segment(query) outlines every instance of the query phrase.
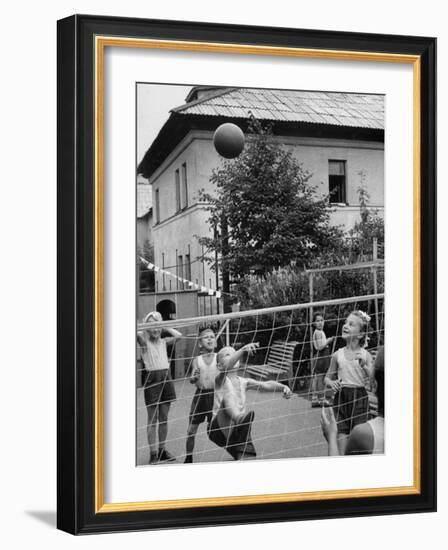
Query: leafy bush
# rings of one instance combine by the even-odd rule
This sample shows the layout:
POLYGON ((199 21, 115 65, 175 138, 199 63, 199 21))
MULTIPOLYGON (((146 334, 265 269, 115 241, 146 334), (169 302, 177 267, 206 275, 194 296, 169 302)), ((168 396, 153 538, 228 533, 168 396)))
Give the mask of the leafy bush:
POLYGON ((361 170, 360 174, 361 178, 361 184, 358 190, 358 194, 360 210, 360 219, 349 233, 349 245, 360 261, 364 259, 372 259, 373 255, 373 249, 372 244, 375 238, 378 244, 378 258, 384 258, 384 222, 377 209, 370 209, 368 206, 370 200, 370 196, 365 186, 365 174, 361 170))

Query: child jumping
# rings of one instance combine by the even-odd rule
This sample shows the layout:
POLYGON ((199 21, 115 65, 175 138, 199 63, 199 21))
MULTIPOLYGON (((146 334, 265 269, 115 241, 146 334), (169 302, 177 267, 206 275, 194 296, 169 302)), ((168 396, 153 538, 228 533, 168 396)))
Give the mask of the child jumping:
MULTIPOLYGON (((176 399, 175 389, 171 378, 167 353, 167 345, 176 342, 181 336, 180 332, 172 328, 163 329, 171 336, 162 338, 162 329, 154 327, 137 333, 137 341, 140 347, 141 356, 146 372, 146 379, 143 386, 145 403, 147 411, 147 435, 150 453, 149 464, 171 461, 176 459, 164 448, 168 430, 168 415, 171 402, 176 399), (159 443, 158 452, 156 447, 157 431, 159 443)), ((163 320, 160 312, 150 312, 144 318, 143 323, 159 323, 163 320)))
POLYGON ((332 356, 330 366, 325 379, 326 385, 336 392, 333 405, 334 414, 338 427, 338 435, 337 439, 339 454, 344 455, 349 435, 354 427, 367 421, 368 417, 369 402, 367 390, 371 383, 373 370, 372 363, 372 356, 364 347, 367 335, 370 318, 365 312, 358 310, 351 313, 347 318, 342 329, 342 337, 345 341, 345 347, 338 349, 332 356))
POLYGON ((252 343, 244 346, 238 351, 228 346, 221 349, 217 355, 217 364, 219 372, 215 380, 215 390, 213 414, 208 433, 210 440, 219 446, 225 448, 235 461, 256 457, 256 452, 251 437, 251 429, 255 414, 253 411, 246 412, 246 392, 251 389, 265 391, 281 391, 285 398, 291 397, 292 393, 288 387, 278 382, 272 381, 260 382, 253 379, 238 376, 237 372, 240 360, 245 353, 253 354, 259 343, 252 343))
POLYGON ((197 432, 200 424, 205 421, 210 424, 213 409, 215 380, 218 373, 215 350, 216 346, 216 337, 214 331, 210 328, 205 328, 199 331, 199 343, 201 354, 193 360, 191 383, 196 385, 196 390, 191 404, 186 444, 186 454, 185 463, 192 463, 195 438, 197 432))
POLYGON ((314 330, 312 339, 313 345, 316 355, 314 363, 312 383, 312 396, 311 407, 318 407, 329 404, 325 398, 325 382, 324 380, 330 365, 331 353, 330 345, 333 341, 334 337, 327 338, 323 329, 325 322, 323 314, 319 312, 315 312, 313 319, 314 330))

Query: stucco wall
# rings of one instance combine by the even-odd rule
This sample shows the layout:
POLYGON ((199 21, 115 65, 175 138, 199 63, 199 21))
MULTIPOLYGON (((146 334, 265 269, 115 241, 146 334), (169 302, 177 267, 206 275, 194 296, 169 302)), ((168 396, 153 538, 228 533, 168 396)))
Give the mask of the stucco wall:
POLYGON ((320 146, 318 140, 310 140, 308 145, 302 137, 294 147, 288 143, 288 147, 292 150, 294 157, 302 163, 304 169, 312 174, 309 183, 317 186, 317 192, 323 195, 328 194, 329 190, 328 183, 328 160, 346 160, 346 199, 349 206, 358 206, 358 189, 362 182, 370 196, 370 206, 384 206, 384 152, 382 144, 359 142, 348 143, 343 140, 335 146, 335 140, 322 140, 320 146), (363 183, 361 174, 363 174, 363 183))
MULTIPOLYGON (((174 157, 166 167, 153 181, 153 193, 159 188, 160 223, 155 225, 153 229, 155 264, 160 267, 165 264, 167 270, 176 273, 177 257, 181 255, 185 258, 190 250, 191 272, 191 280, 200 285, 215 289, 215 275, 206 262, 201 261, 204 252, 195 235, 205 236, 211 234, 207 222, 208 214, 198 202, 198 194, 201 187, 211 192, 213 188, 209 181, 210 175, 213 167, 219 165, 219 157, 209 140, 191 140, 186 147, 181 147, 178 155, 174 157), (185 162, 187 167, 188 195, 188 207, 176 214, 175 172, 177 168, 182 174, 182 166, 185 162)), ((163 284, 163 278, 162 274, 156 274, 156 288, 161 292, 164 288, 168 291, 177 289, 176 279, 165 276, 165 288, 163 284)))
MULTIPOLYGON (((210 233, 207 222, 208 214, 200 205, 196 205, 154 227, 153 233, 154 237, 155 265, 160 266, 164 265, 166 270, 176 274, 177 257, 182 255, 185 262, 185 257, 190 250, 191 280, 195 283, 209 287, 215 288, 215 277, 206 262, 201 261, 203 249, 194 235, 199 234, 203 236, 210 233), (162 255, 164 253, 164 261, 162 255)), ((175 279, 165 275, 165 290, 176 290, 177 284, 175 279)), ((163 277, 159 272, 156 276, 156 290, 163 291, 163 277)))

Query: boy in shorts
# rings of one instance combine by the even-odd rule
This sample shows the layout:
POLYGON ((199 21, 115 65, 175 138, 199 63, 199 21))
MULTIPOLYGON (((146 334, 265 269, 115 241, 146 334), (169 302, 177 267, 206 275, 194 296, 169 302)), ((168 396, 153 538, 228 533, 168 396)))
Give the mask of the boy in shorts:
POLYGON ((224 447, 234 460, 242 460, 256 457, 256 452, 251 437, 251 428, 255 415, 254 411, 246 412, 246 391, 250 389, 270 392, 281 391, 284 398, 290 398, 292 393, 288 386, 275 381, 267 381, 263 382, 238 376, 237 372, 239 365, 239 361, 246 353, 250 355, 255 352, 259 343, 251 343, 242 347, 239 351, 235 351, 233 347, 228 346, 221 349, 217 355, 217 364, 219 372, 215 380, 215 390, 213 416, 208 433, 210 440, 220 447, 224 447))
POLYGON ((218 373, 216 362, 216 354, 214 351, 216 347, 216 336, 212 329, 207 327, 199 331, 199 343, 201 354, 193 360, 191 383, 196 385, 196 390, 191 404, 186 444, 186 454, 185 463, 192 463, 195 438, 197 432, 200 424, 205 421, 209 424, 212 417, 215 379, 218 373))
MULTIPOLYGON (((180 332, 172 328, 163 329, 171 336, 162 338, 162 329, 160 326, 137 332, 137 342, 140 347, 141 356, 146 372, 146 379, 143 386, 145 402, 147 411, 147 434, 150 453, 149 464, 156 464, 161 462, 174 461, 175 459, 165 448, 168 429, 168 415, 171 402, 176 399, 175 389, 171 378, 167 353, 167 344, 173 344, 182 336, 180 332), (159 441, 158 450, 156 446, 157 432, 159 441)), ((142 322, 147 323, 162 323, 162 315, 158 312, 149 312, 142 322)))

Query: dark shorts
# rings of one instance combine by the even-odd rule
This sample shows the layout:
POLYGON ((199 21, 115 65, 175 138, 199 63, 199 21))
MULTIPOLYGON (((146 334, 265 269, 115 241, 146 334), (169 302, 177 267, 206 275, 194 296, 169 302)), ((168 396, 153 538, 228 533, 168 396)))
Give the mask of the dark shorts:
POLYGON ((255 448, 252 442, 251 433, 251 429, 253 420, 253 416, 251 421, 243 425, 235 425, 233 428, 229 438, 227 438, 221 430, 218 422, 215 416, 209 425, 208 434, 210 440, 217 445, 226 449, 226 450, 235 460, 239 460, 247 458, 256 458, 256 453, 255 448))
POLYGON ((144 397, 146 406, 150 406, 159 405, 165 403, 170 403, 176 399, 176 395, 169 369, 159 370, 149 371, 147 374, 144 386, 144 397))
POLYGON ((363 387, 343 387, 340 392, 336 393, 334 398, 333 407, 336 421, 338 425, 338 432, 344 434, 349 434, 356 425, 367 422, 368 418, 368 414, 369 404, 367 390, 363 387))
POLYGON ((331 351, 329 347, 326 347, 318 352, 316 358, 313 374, 318 375, 325 375, 328 371, 331 359, 331 351))
POLYGON ((212 413, 214 400, 214 390, 205 390, 197 389, 193 397, 191 405, 190 410, 189 420, 190 424, 194 424, 198 425, 205 421, 210 422, 212 417, 212 413))

